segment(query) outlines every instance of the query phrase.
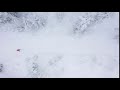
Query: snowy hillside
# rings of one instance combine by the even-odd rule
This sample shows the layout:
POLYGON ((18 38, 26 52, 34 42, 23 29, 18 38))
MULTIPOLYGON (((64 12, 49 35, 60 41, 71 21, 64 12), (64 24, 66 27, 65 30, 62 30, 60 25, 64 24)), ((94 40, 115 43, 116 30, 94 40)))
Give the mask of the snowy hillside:
POLYGON ((119 76, 119 12, 0 12, 0 78, 118 78, 119 76))

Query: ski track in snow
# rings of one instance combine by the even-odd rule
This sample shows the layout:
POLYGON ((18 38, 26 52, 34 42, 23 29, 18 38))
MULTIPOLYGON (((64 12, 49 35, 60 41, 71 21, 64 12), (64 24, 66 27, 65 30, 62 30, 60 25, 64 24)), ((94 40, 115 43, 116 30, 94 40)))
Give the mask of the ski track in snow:
MULTIPOLYGON (((54 77, 52 78, 59 77, 78 77, 82 78, 82 77, 86 78, 90 77, 95 78, 95 77, 104 78, 111 78, 115 77, 115 78, 119 77, 119 44, 113 39, 114 35, 114 28, 119 27, 119 20, 117 14, 113 17, 107 19, 102 22, 95 25, 89 28, 90 32, 86 33, 82 36, 75 36, 67 34, 65 33, 67 33, 66 29, 70 29, 69 28, 68 26, 64 26, 58 27, 60 25, 56 25, 56 27, 51 27, 48 25, 45 32, 32 33, 20 32, 22 33, 16 32, 0 32, 0 64, 3 64, 3 67, 0 67, 2 70, 0 73, 0 77, 2 78, 6 77, 13 78, 17 77, 18 78, 23 78, 21 77, 28 78, 49 78, 54 77), (16 51, 17 49, 21 49, 20 52, 16 51), (55 30, 57 29, 58 31, 55 30)), ((5 26, 5 27, 1 29, 9 29, 9 27, 5 26)), ((57 18, 63 18, 58 16, 57 18)), ((65 17, 63 13, 62 16, 64 16, 65 17)), ((50 16, 53 17, 55 16, 50 16)))

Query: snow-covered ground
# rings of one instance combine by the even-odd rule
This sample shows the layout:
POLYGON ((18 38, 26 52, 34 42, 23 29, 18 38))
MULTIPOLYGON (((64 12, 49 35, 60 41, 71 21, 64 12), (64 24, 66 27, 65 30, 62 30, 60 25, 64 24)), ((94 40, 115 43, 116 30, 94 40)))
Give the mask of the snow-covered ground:
POLYGON ((11 16, 14 21, 4 24, 0 24, 0 64, 2 65, 0 68, 0 78, 56 78, 119 78, 119 13, 115 12, 108 14, 108 17, 102 17, 101 19, 102 14, 98 14, 99 18, 95 19, 96 12, 88 12, 86 15, 86 12, 71 12, 57 13, 53 12, 45 13, 38 13, 34 12, 32 13, 24 14, 20 19, 16 19, 16 18, 11 16), (40 21, 37 23, 34 21, 40 21), (17 51, 18 48, 21 51, 17 51), (22 25, 24 26, 22 29, 22 25))

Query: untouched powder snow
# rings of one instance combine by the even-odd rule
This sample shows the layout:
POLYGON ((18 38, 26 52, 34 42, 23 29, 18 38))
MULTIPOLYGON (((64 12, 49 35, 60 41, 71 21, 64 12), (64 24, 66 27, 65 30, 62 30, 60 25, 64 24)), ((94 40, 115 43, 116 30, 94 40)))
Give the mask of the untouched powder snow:
MULTIPOLYGON (((119 13, 115 13, 112 17, 104 19, 104 20, 91 26, 91 27, 87 28, 88 31, 82 35, 80 34, 75 34, 75 36, 72 32, 72 27, 71 25, 76 21, 74 21, 79 14, 79 13, 74 14, 75 13, 60 13, 60 17, 58 12, 58 20, 59 18, 58 22, 56 21, 54 12, 53 12, 45 14, 45 16, 43 12, 42 15, 46 17, 47 15, 50 17, 47 17, 48 21, 47 25, 39 31, 35 32, 11 32, 12 30, 10 29, 15 29, 15 27, 11 24, 7 24, 1 27, 0 30, 0 64, 2 64, 3 65, 2 70, 0 73, 0 78, 118 78, 119 76, 119 40, 115 39, 114 36, 119 34, 115 31, 115 27, 119 29, 119 13), (71 21, 71 16, 73 17, 71 21), (20 51, 18 50, 16 49, 20 49, 20 51), (2 31, 7 31, 5 32, 2 31)), ((32 13, 28 18, 32 17, 32 13)), ((80 13, 81 15, 84 15, 84 13, 80 13)), ((41 16, 38 15, 40 19, 41 16)))

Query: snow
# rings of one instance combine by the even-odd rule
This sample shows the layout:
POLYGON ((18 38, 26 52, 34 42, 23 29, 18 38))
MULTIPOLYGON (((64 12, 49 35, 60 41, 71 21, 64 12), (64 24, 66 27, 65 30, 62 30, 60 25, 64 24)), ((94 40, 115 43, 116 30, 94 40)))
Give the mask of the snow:
MULTIPOLYGON (((27 20, 33 21, 35 25, 34 18, 35 17, 39 18, 44 16, 48 20, 44 27, 40 28, 36 26, 36 32, 29 32, 29 30, 33 30, 35 28, 31 27, 28 22, 29 29, 26 25, 26 31, 22 32, 11 32, 18 29, 15 27, 20 24, 19 20, 15 23, 10 24, 8 23, 3 26, 0 27, 0 64, 3 64, 3 69, 1 73, 0 71, 0 78, 118 78, 119 76, 119 45, 118 41, 113 37, 119 33, 115 33, 115 28, 119 28, 119 13, 117 12, 112 16, 94 24, 90 26, 92 27, 87 28, 87 32, 86 32, 82 34, 78 33, 79 34, 73 34, 72 31, 72 25, 76 22, 78 18, 80 18, 85 15, 85 12, 75 13, 76 12, 71 12, 57 13, 57 18, 55 12, 43 13, 39 13, 33 12, 32 14, 28 15, 27 20), (21 49, 19 53, 17 49, 21 49), (59 19, 58 21, 56 20, 59 19)), ((96 14, 96 12, 92 13, 90 12, 88 13, 92 15, 96 14)), ((83 20, 84 21, 80 23, 85 23, 83 18, 83 20)), ((86 28, 86 25, 85 27, 83 26, 82 28, 86 28)), ((24 17, 23 20, 25 19, 24 17)))

